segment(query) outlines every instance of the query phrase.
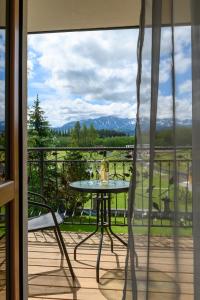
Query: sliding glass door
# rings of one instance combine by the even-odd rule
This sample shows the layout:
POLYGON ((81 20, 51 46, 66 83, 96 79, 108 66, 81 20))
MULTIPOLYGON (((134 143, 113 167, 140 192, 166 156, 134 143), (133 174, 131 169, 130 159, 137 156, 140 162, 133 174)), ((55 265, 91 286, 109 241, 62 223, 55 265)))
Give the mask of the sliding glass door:
POLYGON ((10 279, 9 265, 10 255, 9 242, 10 238, 9 233, 9 219, 10 205, 9 203, 12 197, 9 196, 10 191, 12 194, 12 189, 13 183, 9 181, 9 141, 8 118, 9 113, 8 110, 8 95, 7 86, 8 82, 7 65, 7 53, 7 39, 8 35, 6 17, 6 0, 1 0, 0 3, 0 70, 0 299, 4 300, 9 299, 9 283, 10 279))
POLYGON ((20 268, 19 264, 20 258, 20 237, 19 233, 20 229, 19 222, 20 217, 19 204, 19 193, 20 189, 19 180, 19 169, 20 171, 19 159, 19 72, 20 58, 19 53, 19 4, 18 0, 0 0, 0 299, 3 300, 13 299, 20 300, 20 287, 19 280, 20 268))

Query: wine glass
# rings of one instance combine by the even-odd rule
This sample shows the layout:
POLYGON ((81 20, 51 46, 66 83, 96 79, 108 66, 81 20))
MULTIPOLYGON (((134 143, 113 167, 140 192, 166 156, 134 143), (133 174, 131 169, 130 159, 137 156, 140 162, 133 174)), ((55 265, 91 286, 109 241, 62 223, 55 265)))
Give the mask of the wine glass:
POLYGON ((94 176, 93 169, 91 166, 88 170, 89 176, 89 184, 93 184, 92 180, 94 176))

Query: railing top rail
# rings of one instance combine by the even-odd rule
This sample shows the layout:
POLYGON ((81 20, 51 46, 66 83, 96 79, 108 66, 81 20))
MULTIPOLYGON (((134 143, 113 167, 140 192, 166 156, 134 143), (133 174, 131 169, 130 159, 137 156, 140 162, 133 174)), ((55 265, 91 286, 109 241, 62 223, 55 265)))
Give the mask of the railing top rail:
POLYGON ((94 151, 117 150, 130 150, 135 148, 133 147, 100 147, 33 147, 35 148, 31 147, 33 148, 28 148, 29 151, 62 151, 94 151))
MULTIPOLYGON (((27 149, 30 151, 71 151, 100 151, 111 150, 109 151, 118 150, 134 150, 134 146, 128 146, 126 147, 31 147, 27 149)), ((169 147, 159 146, 154 149, 158 151, 161 150, 174 150, 174 148, 173 147, 169 147)), ((179 150, 190 150, 193 148, 190 146, 177 146, 176 149, 179 150)), ((138 148, 136 149, 143 150, 148 150, 151 148, 144 146, 146 147, 138 148)))
MULTIPOLYGON (((54 163, 81 163, 79 162, 86 163, 100 163, 101 161, 101 159, 89 160, 91 159, 83 160, 66 160, 62 159, 56 160, 48 159, 44 159, 43 162, 54 163)), ((131 163, 132 161, 132 159, 112 159, 108 161, 111 163, 131 163)), ((157 163, 167 163, 172 162, 175 160, 171 159, 155 159, 154 162, 157 163)), ((189 163, 193 160, 189 159, 177 159, 177 162, 180 163, 185 163, 187 162, 189 163)), ((40 161, 39 159, 28 159, 27 162, 32 163, 30 162, 36 163, 40 161)), ((140 160, 145 163, 148 160, 140 160)), ((140 161, 139 159, 138 162, 140 162, 140 161)))

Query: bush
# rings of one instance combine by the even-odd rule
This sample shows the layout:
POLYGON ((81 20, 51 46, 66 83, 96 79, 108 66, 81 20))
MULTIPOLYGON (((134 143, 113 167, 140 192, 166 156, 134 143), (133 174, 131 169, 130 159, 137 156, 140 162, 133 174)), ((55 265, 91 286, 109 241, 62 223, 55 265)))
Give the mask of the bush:
POLYGON ((64 170, 60 170, 59 179, 60 177, 60 182, 59 186, 58 193, 59 198, 65 199, 67 207, 71 211, 76 207, 82 206, 84 203, 88 201, 88 195, 82 193, 80 198, 80 193, 73 190, 69 186, 71 182, 76 181, 89 179, 88 166, 87 160, 84 159, 82 155, 78 152, 70 152, 72 153, 67 153, 64 159, 66 161, 64 170))
POLYGON ((33 163, 29 164, 29 168, 28 172, 29 178, 29 190, 36 192, 41 193, 47 198, 48 202, 52 207, 56 209, 58 204, 58 201, 62 199, 65 201, 66 207, 70 212, 77 206, 82 206, 88 199, 87 195, 82 194, 81 199, 78 192, 72 190, 69 185, 73 181, 83 180, 89 178, 89 175, 87 171, 88 167, 87 159, 86 161, 79 152, 75 152, 71 153, 67 152, 63 158, 63 162, 56 161, 56 159, 53 152, 45 155, 43 161, 37 160, 34 155, 33 163))

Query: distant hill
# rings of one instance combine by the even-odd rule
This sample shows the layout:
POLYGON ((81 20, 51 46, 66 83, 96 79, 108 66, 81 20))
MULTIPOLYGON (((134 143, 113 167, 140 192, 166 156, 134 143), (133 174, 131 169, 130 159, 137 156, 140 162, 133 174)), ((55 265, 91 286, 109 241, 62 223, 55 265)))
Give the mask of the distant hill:
MULTIPOLYGON (((81 125, 85 124, 88 128, 92 123, 96 129, 99 130, 105 129, 118 131, 121 132, 131 135, 134 133, 135 125, 135 119, 122 118, 111 116, 107 116, 109 117, 101 117, 93 119, 81 120, 80 119, 80 123, 81 125)), ((172 120, 168 118, 164 118, 166 119, 158 119, 157 122, 157 130, 161 130, 172 126, 172 120)), ((54 128, 56 130, 65 132, 66 131, 73 128, 76 122, 74 120, 73 122, 69 122, 60 127, 54 128)), ((193 122, 189 119, 184 119, 186 120, 177 120, 177 126, 184 127, 191 127, 192 123, 193 122)), ((143 130, 147 130, 149 127, 149 121, 147 118, 143 118, 142 120, 141 118, 141 123, 143 130)))

